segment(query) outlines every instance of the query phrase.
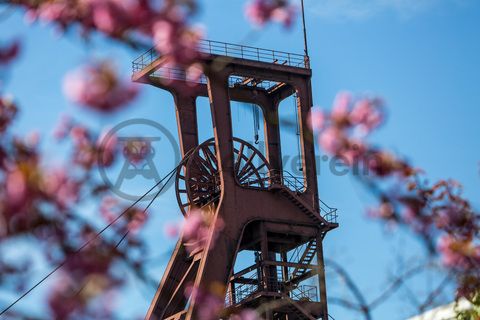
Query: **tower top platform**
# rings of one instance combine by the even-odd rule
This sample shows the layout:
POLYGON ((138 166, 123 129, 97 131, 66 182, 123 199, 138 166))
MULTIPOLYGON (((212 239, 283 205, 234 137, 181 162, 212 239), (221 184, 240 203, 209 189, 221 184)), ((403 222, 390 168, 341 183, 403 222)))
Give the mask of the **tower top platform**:
MULTIPOLYGON (((291 73, 308 76, 311 75, 309 60, 308 56, 299 54, 228 43, 203 39, 199 41, 198 51, 201 55, 200 62, 210 63, 215 62, 226 64, 234 64, 255 69, 269 70, 282 73, 291 73)), ((151 48, 132 62, 132 80, 136 82, 151 83, 156 80, 185 81, 193 81, 202 84, 207 84, 207 78, 203 75, 197 79, 193 80, 189 79, 185 70, 175 67, 168 66, 168 58, 160 55, 155 48, 151 48)), ((249 85, 259 88, 268 89, 278 84, 278 82, 265 81, 264 79, 258 83, 254 83, 255 79, 251 78, 249 85)), ((239 85, 245 85, 246 77, 232 77, 230 80, 230 86, 239 85)))

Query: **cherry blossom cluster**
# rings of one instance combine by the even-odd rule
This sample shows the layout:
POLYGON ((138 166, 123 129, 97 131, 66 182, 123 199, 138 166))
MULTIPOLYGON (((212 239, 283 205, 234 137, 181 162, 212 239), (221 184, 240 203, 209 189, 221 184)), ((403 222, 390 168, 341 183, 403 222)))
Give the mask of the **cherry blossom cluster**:
POLYGON ((380 126, 385 119, 383 103, 380 99, 366 97, 354 98, 351 94, 342 93, 337 96, 331 112, 315 111, 311 113, 311 126, 323 150, 344 160, 345 164, 364 168, 365 175, 357 176, 379 200, 379 205, 368 210, 369 216, 383 220, 390 224, 406 226, 422 238, 431 254, 438 254, 447 268, 458 274, 459 284, 458 294, 467 297, 476 293, 480 279, 480 240, 478 236, 480 228, 480 216, 471 207, 469 202, 462 197, 462 187, 454 180, 444 180, 431 184, 424 181, 422 171, 413 167, 409 163, 390 152, 371 145, 367 141, 367 136, 380 126))
POLYGON ((248 3, 246 8, 245 13, 248 19, 254 24, 258 26, 264 26, 267 22, 271 21, 275 21, 281 23, 286 27, 290 27, 293 23, 296 15, 296 7, 285 0, 254 0, 248 3))
POLYGON ((219 233, 224 229, 224 223, 222 219, 214 217, 214 211, 210 208, 204 208, 200 209, 192 207, 184 221, 176 225, 168 225, 165 231, 166 235, 173 238, 176 238, 178 234, 181 234, 183 242, 188 252, 192 254, 199 252, 207 247, 209 239, 212 238, 212 242, 210 246, 210 250, 215 245, 215 241, 218 237, 219 233))
MULTIPOLYGON (((72 141, 71 155, 66 164, 49 165, 41 152, 41 139, 36 134, 19 137, 12 134, 9 129, 17 114, 17 107, 11 99, 0 97, 0 186, 0 277, 0 281, 12 284, 12 291, 23 291, 30 280, 28 276, 37 264, 32 261, 30 255, 20 256, 14 260, 7 258, 8 248, 18 241, 33 241, 32 248, 48 264, 54 265, 64 264, 46 298, 52 317, 58 319, 79 318, 111 318, 109 306, 115 290, 124 283, 118 274, 118 264, 123 263, 131 270, 141 273, 141 256, 133 253, 144 250, 143 244, 135 240, 135 234, 145 223, 145 212, 135 207, 125 210, 125 205, 118 202, 108 204, 107 188, 92 175, 92 169, 99 165, 112 165, 119 151, 113 145, 100 143, 102 136, 88 130, 68 118, 64 118, 55 133, 57 138, 72 141), (87 201, 101 204, 98 209, 104 218, 103 224, 111 223, 120 213, 126 212, 112 227, 112 233, 102 238, 97 237, 99 220, 93 221, 86 219, 82 209, 87 201), (131 234, 127 238, 129 250, 124 252, 118 248, 119 241, 127 230, 131 234), (78 251, 85 243, 89 244, 78 251)), ((13 318, 19 317, 11 311, 6 316, 13 318)))
POLYGON ((190 65, 197 56, 196 51, 197 44, 200 34, 198 30, 187 25, 188 18, 195 10, 195 1, 168 0, 161 2, 146 0, 41 0, 12 0, 11 3, 26 8, 26 19, 32 22, 39 20, 54 24, 63 31, 76 25, 80 26, 85 36, 93 31, 98 31, 110 37, 136 46, 143 39, 153 40, 157 43, 156 47, 161 55, 168 55, 175 64, 190 65))
POLYGON ((138 93, 138 87, 128 79, 122 80, 112 65, 107 62, 98 62, 83 66, 83 67, 68 74, 67 75, 64 82, 64 91, 67 97, 76 103, 104 113, 115 111, 127 105, 135 99, 138 93))

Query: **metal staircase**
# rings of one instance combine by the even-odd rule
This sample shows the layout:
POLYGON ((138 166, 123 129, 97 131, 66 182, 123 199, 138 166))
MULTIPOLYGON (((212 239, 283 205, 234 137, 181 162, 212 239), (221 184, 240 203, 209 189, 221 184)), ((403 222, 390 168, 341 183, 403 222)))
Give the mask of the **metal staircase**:
POLYGON ((336 225, 338 216, 336 208, 329 207, 326 203, 321 200, 319 202, 319 210, 314 209, 311 205, 305 202, 301 197, 302 192, 305 190, 305 183, 301 177, 297 177, 286 171, 271 170, 269 173, 271 182, 270 190, 274 190, 278 191, 285 197, 295 204, 300 210, 312 218, 312 219, 321 224, 332 224, 336 225))
MULTIPOLYGON (((306 248, 298 262, 298 263, 304 265, 310 265, 313 259, 316 254, 317 248, 317 244, 315 239, 311 239, 313 240, 309 241, 306 248)), ((292 281, 296 278, 300 277, 307 271, 307 267, 297 267, 292 271, 291 276, 292 281)))
POLYGON ((316 320, 315 318, 311 316, 307 310, 306 310, 295 301, 292 299, 288 297, 284 297, 285 301, 286 299, 288 303, 286 306, 286 310, 287 309, 289 314, 293 314, 294 315, 294 319, 299 320, 316 320))

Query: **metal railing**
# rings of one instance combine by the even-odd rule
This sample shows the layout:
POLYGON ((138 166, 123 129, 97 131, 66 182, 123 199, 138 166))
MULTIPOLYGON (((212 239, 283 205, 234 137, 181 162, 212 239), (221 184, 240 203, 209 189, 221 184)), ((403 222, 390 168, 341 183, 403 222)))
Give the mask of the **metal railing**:
MULTIPOLYGON (((202 54, 224 56, 234 58, 240 58, 255 61, 277 64, 301 68, 309 68, 309 62, 308 57, 300 54, 291 53, 242 45, 241 45, 203 39, 198 42, 198 51, 202 54)), ((153 47, 141 55, 132 62, 133 73, 139 72, 161 57, 160 55, 154 47, 153 47)))
POLYGON ((294 175, 287 171, 275 170, 271 170, 270 173, 272 181, 272 183, 275 183, 283 185, 295 192, 299 193, 303 192, 306 188, 306 185, 304 177, 299 177, 294 175))
MULTIPOLYGON (((281 184, 293 191, 299 193, 303 192, 306 188, 305 178, 296 176, 287 171, 272 170, 271 175, 272 182, 281 184)), ((321 216, 329 223, 337 223, 338 217, 337 208, 333 208, 329 206, 321 200, 319 200, 319 207, 321 216)))
POLYGON ((243 277, 244 280, 251 281, 251 283, 233 284, 230 285, 226 295, 225 302, 227 306, 233 305, 243 301, 255 293, 259 292, 263 285, 263 282, 258 279, 257 270, 256 268, 251 276, 243 277), (233 293, 232 290, 232 285, 233 287, 233 293))
MULTIPOLYGON (((302 193, 306 188, 306 183, 304 177, 295 176, 287 171, 275 170, 271 170, 268 172, 259 173, 260 177, 260 181, 257 176, 253 176, 247 179, 242 180, 242 186, 266 189, 273 184, 283 185, 288 188, 288 189, 297 193, 302 193)), ((337 223, 338 217, 337 208, 333 208, 329 206, 323 201, 319 199, 319 208, 321 216, 329 223, 337 223)))
POLYGON ((319 205, 320 211, 322 214, 322 216, 327 222, 332 223, 338 223, 338 217, 337 208, 333 208, 329 206, 324 202, 321 200, 319 200, 319 205))
POLYGON ((199 50, 200 52, 212 55, 218 55, 236 58, 248 59, 249 60, 278 64, 304 68, 308 68, 308 58, 304 55, 272 50, 249 46, 234 44, 202 39, 199 43, 199 50))
POLYGON ((258 279, 257 272, 247 277, 241 277, 245 283, 239 284, 231 284, 227 292, 225 299, 225 305, 229 306, 237 304, 257 293, 264 292, 276 292, 276 293, 289 295, 293 299, 299 301, 312 301, 317 302, 319 301, 318 290, 316 286, 308 285, 300 285, 293 287, 288 287, 283 280, 281 276, 277 278, 273 277, 258 279), (233 295, 232 292, 232 285, 233 287, 233 295))
POLYGON ((292 290, 291 293, 291 297, 295 299, 293 300, 304 301, 309 301, 318 302, 318 291, 316 286, 308 285, 301 285, 292 290))

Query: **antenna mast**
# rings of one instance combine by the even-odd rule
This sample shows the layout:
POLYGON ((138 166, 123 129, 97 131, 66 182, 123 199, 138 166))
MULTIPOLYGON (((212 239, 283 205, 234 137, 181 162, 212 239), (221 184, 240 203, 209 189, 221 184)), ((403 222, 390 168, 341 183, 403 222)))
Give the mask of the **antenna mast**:
POLYGON ((307 32, 306 27, 305 8, 304 4, 304 0, 301 0, 302 19, 303 26, 304 44, 304 51, 305 55, 309 61, 308 45, 307 32))

